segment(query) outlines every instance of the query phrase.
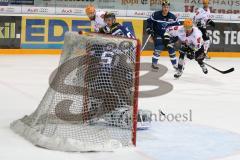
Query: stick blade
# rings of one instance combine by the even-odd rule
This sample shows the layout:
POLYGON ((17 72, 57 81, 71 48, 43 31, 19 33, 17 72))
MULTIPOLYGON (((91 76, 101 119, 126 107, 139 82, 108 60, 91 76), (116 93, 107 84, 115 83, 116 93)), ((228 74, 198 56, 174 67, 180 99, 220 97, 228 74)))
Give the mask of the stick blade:
POLYGON ((222 71, 223 74, 225 74, 233 72, 235 69, 233 68, 231 68, 225 71, 222 71))

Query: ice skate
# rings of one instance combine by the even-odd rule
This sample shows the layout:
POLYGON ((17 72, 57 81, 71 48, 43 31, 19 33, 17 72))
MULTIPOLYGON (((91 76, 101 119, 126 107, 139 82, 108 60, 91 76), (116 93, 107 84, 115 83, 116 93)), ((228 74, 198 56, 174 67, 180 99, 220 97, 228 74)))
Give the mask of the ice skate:
POLYGON ((181 70, 177 70, 177 71, 174 75, 175 79, 176 78, 182 77, 181 76, 183 72, 181 70))
POLYGON ((201 67, 204 74, 207 74, 208 72, 208 71, 207 67, 203 64, 199 67, 201 67))

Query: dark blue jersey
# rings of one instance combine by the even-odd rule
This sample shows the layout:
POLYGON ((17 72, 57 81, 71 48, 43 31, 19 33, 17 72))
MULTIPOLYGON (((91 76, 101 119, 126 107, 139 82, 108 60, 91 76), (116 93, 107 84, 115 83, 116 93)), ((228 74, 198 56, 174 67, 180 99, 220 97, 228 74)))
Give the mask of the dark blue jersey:
POLYGON ((180 23, 177 18, 173 13, 170 12, 169 11, 167 16, 163 16, 162 13, 162 11, 157 11, 153 13, 150 18, 147 19, 147 26, 146 30, 152 30, 154 32, 154 36, 159 37, 163 37, 163 36, 165 32, 167 27, 173 26, 180 25, 180 23))
POLYGON ((135 38, 132 34, 128 29, 129 28, 127 28, 122 25, 118 23, 115 23, 110 27, 107 26, 100 28, 99 33, 112 34, 110 35, 117 36, 132 38, 135 38))

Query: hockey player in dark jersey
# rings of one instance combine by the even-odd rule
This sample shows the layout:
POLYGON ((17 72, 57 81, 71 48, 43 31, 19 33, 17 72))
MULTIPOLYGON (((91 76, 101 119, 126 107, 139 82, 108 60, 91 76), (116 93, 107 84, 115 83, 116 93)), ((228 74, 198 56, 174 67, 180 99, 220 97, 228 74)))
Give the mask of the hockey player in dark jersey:
POLYGON ((120 24, 116 22, 116 17, 114 13, 110 13, 109 12, 105 13, 104 17, 104 20, 106 24, 106 26, 101 28, 100 27, 99 33, 111 34, 111 35, 115 36, 119 36, 131 38, 135 38, 132 34, 128 29, 129 28, 127 28, 120 24))
MULTIPOLYGON (((175 26, 180 25, 180 24, 175 15, 170 12, 169 13, 170 2, 167 0, 163 0, 162 5, 162 10, 154 12, 151 16, 151 17, 147 19, 147 24, 146 31, 151 37, 150 42, 151 40, 154 44, 154 51, 152 59, 152 67, 154 70, 158 70, 159 68, 157 65, 160 54, 165 47, 165 46, 163 43, 163 36, 167 28, 171 26, 175 26)), ((173 43, 170 45, 166 46, 168 50, 171 62, 174 68, 177 69, 177 62, 175 50, 173 46, 173 44, 177 40, 174 38, 173 37, 170 41, 173 43)))
MULTIPOLYGON (((105 73, 105 82, 101 81, 97 82, 100 86, 106 90, 106 84, 114 86, 110 88, 116 88, 116 93, 112 93, 104 98, 106 104, 115 108, 112 112, 109 112, 109 116, 105 118, 107 122, 113 123, 120 126, 124 128, 131 126, 129 124, 132 118, 131 116, 123 116, 126 115, 130 115, 131 111, 128 109, 131 104, 130 98, 133 93, 131 88, 133 84, 133 73, 131 70, 126 58, 130 60, 128 55, 132 55, 134 48, 130 45, 126 45, 130 47, 126 50, 116 51, 120 48, 113 45, 109 44, 105 48, 105 50, 101 55, 101 61, 103 62, 101 68, 101 73, 105 73), (118 88, 119 84, 125 84, 124 88, 118 88), (122 62, 115 65, 113 65, 115 60, 122 62), (116 116, 113 116, 113 112, 116 114, 120 115, 120 117, 116 116), (118 79, 114 79, 115 76, 118 79), (111 101, 115 101, 114 103, 111 101), (122 116, 122 121, 121 119, 122 116)), ((106 13, 104 16, 104 20, 107 26, 100 28, 99 32, 101 33, 130 38, 136 38, 132 34, 127 28, 116 22, 115 14, 111 13, 106 13)), ((142 110, 138 115, 138 124, 137 129, 148 129, 150 126, 149 118, 150 112, 146 111, 147 110, 142 110)), ((128 43, 128 40, 123 43, 128 43)), ((102 108, 107 108, 106 106, 102 108)))

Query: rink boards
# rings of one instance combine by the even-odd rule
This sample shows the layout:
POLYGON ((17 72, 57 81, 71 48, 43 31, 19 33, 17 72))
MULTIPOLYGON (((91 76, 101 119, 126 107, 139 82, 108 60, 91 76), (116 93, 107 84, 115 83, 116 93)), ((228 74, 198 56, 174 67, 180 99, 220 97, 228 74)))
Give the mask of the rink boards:
MULTIPOLYGON (((30 54, 41 54, 52 55, 61 54, 61 49, 0 49, 0 54, 8 54, 15 55, 13 54, 20 55, 18 54, 23 55, 30 54)), ((239 58, 240 56, 240 52, 210 52, 208 53, 210 57, 230 57, 235 58, 233 57, 239 58)), ((154 51, 149 50, 147 51, 143 51, 141 54, 141 56, 152 56, 153 52, 154 51)), ((168 56, 168 52, 167 51, 163 51, 161 54, 161 56, 168 56)), ((178 55, 179 55, 178 51, 177 54, 178 55)))
MULTIPOLYGON (((81 17, 73 16, 69 17, 63 16, 17 16, 4 16, 0 16, 1 20, 0 26, 2 29, 0 33, 0 54, 60 54, 63 46, 63 41, 65 32, 70 31, 76 31, 83 30, 89 32, 93 31, 93 24, 85 17, 81 17)), ((209 51, 209 55, 213 57, 240 57, 240 21, 228 21, 220 22, 219 19, 216 23, 216 27, 214 30, 210 28, 208 31, 211 42, 211 46, 209 51)), ((145 42, 148 36, 145 32, 146 24, 146 19, 132 18, 118 18, 117 21, 125 26, 143 43, 145 42)), ((153 44, 149 42, 141 55, 144 56, 148 56, 152 55, 153 44)), ((168 54, 164 51, 161 56, 165 56, 168 54)))

